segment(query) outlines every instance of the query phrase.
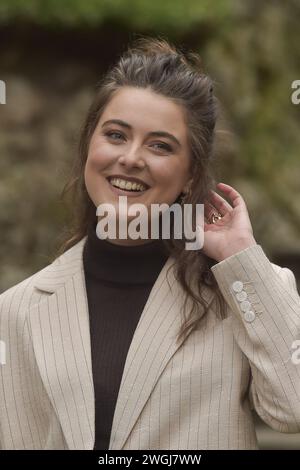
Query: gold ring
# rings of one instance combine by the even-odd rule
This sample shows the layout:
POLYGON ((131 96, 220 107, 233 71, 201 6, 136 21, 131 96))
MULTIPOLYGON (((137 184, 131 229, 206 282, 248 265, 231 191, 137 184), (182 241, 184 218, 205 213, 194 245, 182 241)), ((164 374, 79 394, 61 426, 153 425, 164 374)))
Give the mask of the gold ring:
POLYGON ((215 224, 218 219, 219 221, 222 217, 223 216, 219 213, 213 213, 210 220, 210 223, 215 224))

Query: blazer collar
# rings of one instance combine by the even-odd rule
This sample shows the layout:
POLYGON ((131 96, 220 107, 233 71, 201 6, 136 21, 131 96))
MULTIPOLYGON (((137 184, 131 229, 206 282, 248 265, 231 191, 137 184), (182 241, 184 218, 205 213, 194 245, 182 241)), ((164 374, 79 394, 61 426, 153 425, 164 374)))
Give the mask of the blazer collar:
MULTIPOLYGON (((45 298, 29 310, 28 317, 36 359, 43 382, 61 426, 69 449, 93 449, 95 436, 95 411, 91 356, 88 307, 82 256, 85 239, 84 238, 40 272, 35 283, 35 288, 44 293, 45 298)), ((109 450, 119 450, 123 448, 160 375, 181 344, 175 341, 181 323, 184 294, 180 285, 175 278, 173 267, 174 259, 169 256, 154 284, 144 308, 132 339, 125 363, 113 420, 110 439, 109 450)))

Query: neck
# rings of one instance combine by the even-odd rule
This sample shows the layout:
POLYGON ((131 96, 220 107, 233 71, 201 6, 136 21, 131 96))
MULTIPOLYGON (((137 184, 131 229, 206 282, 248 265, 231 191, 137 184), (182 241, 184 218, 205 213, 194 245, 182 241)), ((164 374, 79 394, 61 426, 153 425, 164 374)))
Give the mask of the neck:
MULTIPOLYGON (((95 278, 115 283, 134 284, 142 284, 153 281, 156 277, 169 257, 169 253, 161 239, 150 240, 146 240, 146 243, 135 243, 138 242, 145 242, 145 240, 130 240, 135 244, 114 243, 120 240, 110 240, 98 238, 96 231, 96 223, 89 228, 89 229, 84 251, 84 263, 86 272, 95 278)), ((129 240, 121 240, 121 242, 128 241, 129 240)))
MULTIPOLYGON (((126 246, 136 246, 145 245, 154 241, 154 240, 158 240, 162 238, 161 233, 161 225, 159 225, 159 237, 157 238, 143 238, 133 239, 128 236, 127 238, 121 238, 118 236, 120 231, 119 226, 119 222, 117 219, 116 236, 113 238, 109 238, 111 237, 107 236, 103 239, 115 245, 126 246)), ((98 222, 95 226, 95 228, 94 228, 97 233, 98 238, 100 238, 98 233, 96 229, 98 224, 100 220, 100 217, 98 217, 98 222)), ((149 229, 148 233, 152 233, 151 230, 151 220, 149 223, 149 229)), ((129 229, 127 225, 127 231, 126 229, 127 236, 129 233, 129 229)))

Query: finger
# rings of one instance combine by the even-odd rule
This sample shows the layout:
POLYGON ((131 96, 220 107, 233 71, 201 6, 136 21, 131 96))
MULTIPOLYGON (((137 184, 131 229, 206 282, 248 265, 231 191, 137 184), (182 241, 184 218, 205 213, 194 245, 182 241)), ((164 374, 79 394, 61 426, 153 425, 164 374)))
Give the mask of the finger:
POLYGON ((218 183, 217 186, 222 192, 224 192, 231 201, 233 205, 234 208, 240 205, 245 205, 245 203, 241 195, 232 187, 231 186, 224 183, 218 183))
POLYGON ((210 221, 213 214, 214 213, 218 213, 218 211, 210 202, 206 200, 204 204, 204 215, 210 224, 210 221))
POLYGON ((223 216, 229 212, 231 212, 233 209, 231 205, 221 196, 217 193, 215 191, 211 190, 210 192, 211 196, 211 200, 213 204, 217 209, 219 213, 223 216))

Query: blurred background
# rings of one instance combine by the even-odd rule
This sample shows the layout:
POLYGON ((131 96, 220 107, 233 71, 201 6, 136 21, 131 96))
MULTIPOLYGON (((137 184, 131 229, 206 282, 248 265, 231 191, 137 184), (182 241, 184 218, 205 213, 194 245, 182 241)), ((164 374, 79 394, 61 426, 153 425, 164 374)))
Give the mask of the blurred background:
MULTIPOLYGON (((181 47, 198 52, 202 57, 205 70, 214 80, 216 94, 221 104, 216 151, 217 160, 216 171, 218 180, 232 184, 244 197, 247 203, 256 239, 272 262, 291 268, 300 287, 300 106, 292 103, 292 82, 300 78, 300 2, 291 0, 285 2, 273 0, 163 0, 10 0, 0 0, 0 78, 6 85, 6 104, 0 104, 0 293, 49 264, 61 242, 61 235, 68 222, 68 209, 59 197, 69 174, 72 162, 76 156, 79 133, 98 81, 102 74, 135 37, 142 35, 162 37, 181 47)), ((262 449, 300 449, 300 434, 282 434, 271 430, 256 417, 259 444, 262 449)))

